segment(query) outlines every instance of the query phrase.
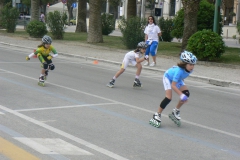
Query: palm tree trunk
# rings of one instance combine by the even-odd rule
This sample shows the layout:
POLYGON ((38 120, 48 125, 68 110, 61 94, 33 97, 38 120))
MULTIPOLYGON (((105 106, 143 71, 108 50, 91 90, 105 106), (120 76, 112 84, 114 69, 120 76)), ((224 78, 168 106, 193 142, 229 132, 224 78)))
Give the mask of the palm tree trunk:
MULTIPOLYGON (((2 11, 4 4, 4 0, 0 0, 0 16, 1 18, 2 11)), ((0 30, 2 27, 2 22, 0 20, 0 30)))
POLYGON ((77 18, 78 17, 77 21, 76 30, 75 32, 87 32, 86 16, 87 10, 87 0, 82 0, 78 1, 78 14, 77 18))
POLYGON ((136 4, 136 0, 128 0, 127 9, 127 18, 129 18, 135 16, 136 16, 136 6, 137 8, 136 4))
POLYGON ((89 0, 89 28, 87 42, 90 43, 99 43, 103 42, 102 29, 101 12, 101 10, 102 0, 89 0))
POLYGON ((38 0, 31 0, 31 21, 35 20, 39 20, 39 15, 40 17, 39 13, 39 11, 40 1, 38 0))
POLYGON ((199 4, 201 0, 183 0, 182 3, 183 3, 184 15, 184 29, 183 33, 182 48, 181 46, 182 51, 186 49, 188 39, 197 31, 197 15, 199 7, 199 4))

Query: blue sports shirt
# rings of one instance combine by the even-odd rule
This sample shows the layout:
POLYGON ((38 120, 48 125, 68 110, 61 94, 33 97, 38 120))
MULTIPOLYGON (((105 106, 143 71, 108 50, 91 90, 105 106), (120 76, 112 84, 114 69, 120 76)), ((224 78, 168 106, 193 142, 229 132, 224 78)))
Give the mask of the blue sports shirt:
POLYGON ((173 66, 164 73, 164 76, 168 78, 171 83, 174 81, 175 82, 180 82, 189 76, 192 72, 193 71, 189 72, 188 72, 184 69, 177 66, 173 66))

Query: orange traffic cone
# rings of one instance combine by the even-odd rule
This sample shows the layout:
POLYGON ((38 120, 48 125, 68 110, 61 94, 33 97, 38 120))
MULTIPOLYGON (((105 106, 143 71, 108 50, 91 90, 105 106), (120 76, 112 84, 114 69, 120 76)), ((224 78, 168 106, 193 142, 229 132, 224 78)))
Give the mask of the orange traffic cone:
POLYGON ((98 64, 98 60, 94 60, 93 63, 94 64, 98 64))

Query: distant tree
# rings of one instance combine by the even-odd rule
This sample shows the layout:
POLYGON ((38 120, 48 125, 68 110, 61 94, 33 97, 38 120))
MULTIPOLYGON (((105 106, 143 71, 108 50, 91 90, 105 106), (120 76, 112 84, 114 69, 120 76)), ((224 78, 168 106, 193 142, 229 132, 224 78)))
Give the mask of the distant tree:
POLYGON ((103 42, 101 19, 101 12, 102 0, 89 0, 89 28, 87 42, 90 43, 99 43, 103 42))
POLYGON ((109 0, 110 5, 113 7, 114 13, 114 19, 117 19, 118 17, 118 7, 120 4, 121 0, 109 0))
POLYGON ((187 46, 187 42, 188 40, 191 36, 193 34, 197 31, 197 17, 199 6, 199 4, 201 0, 182 0, 183 7, 184 11, 184 28, 182 44, 181 50, 185 50, 186 46, 187 46))
POLYGON ((76 31, 74 32, 87 32, 87 25, 86 21, 87 13, 87 0, 80 0, 78 3, 78 14, 77 16, 78 20, 77 18, 76 31))
POLYGON ((40 1, 38 0, 31 0, 31 21, 35 20, 39 20, 39 11, 40 1))
POLYGON ((134 17, 136 16, 136 0, 128 0, 127 9, 127 18, 134 17))

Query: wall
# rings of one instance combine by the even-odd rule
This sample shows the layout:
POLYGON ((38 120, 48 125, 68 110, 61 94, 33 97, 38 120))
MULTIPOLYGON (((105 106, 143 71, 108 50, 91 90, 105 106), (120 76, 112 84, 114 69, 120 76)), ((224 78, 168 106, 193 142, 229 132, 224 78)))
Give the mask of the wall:
POLYGON ((237 31, 236 25, 232 26, 225 26, 227 25, 223 26, 223 32, 222 37, 225 38, 233 38, 233 35, 236 35, 236 37, 240 37, 239 33, 237 31))

